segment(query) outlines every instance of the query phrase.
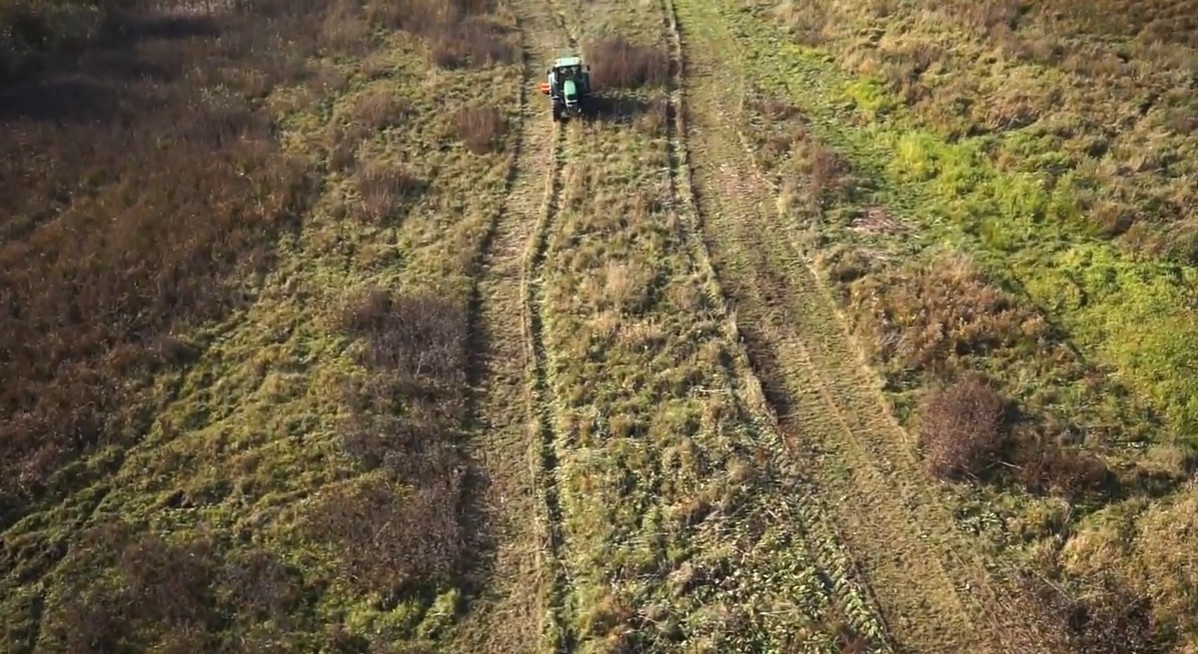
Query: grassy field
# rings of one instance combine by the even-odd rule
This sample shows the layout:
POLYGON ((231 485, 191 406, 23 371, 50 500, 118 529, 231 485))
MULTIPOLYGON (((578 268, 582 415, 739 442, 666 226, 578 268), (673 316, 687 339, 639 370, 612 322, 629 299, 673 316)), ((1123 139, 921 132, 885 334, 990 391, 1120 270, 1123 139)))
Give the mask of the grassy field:
POLYGON ((1165 21, 1139 34, 1127 25, 1104 26, 1125 39, 1104 38, 1073 9, 1016 8, 990 16, 960 5, 934 11, 917 6, 879 3, 853 11, 820 3, 761 3, 750 7, 686 1, 697 33, 737 44, 722 54, 738 69, 739 122, 759 168, 771 178, 780 213, 840 304, 846 321, 875 368, 897 413, 918 437, 928 473, 969 483, 952 486, 959 526, 1003 560, 1011 558, 1088 602, 1118 596, 1129 641, 1192 647, 1195 625, 1189 620, 1193 561, 1184 542, 1192 521, 1184 511, 1193 493, 1192 352, 1182 344, 1192 330, 1193 265, 1181 245, 1193 214, 1193 145, 1185 121, 1195 113, 1186 89, 1195 59, 1182 22, 1173 41, 1158 35, 1165 21), (1153 81, 1134 86, 1085 68, 1083 51, 1131 59, 1153 81), (1058 38, 1055 64, 1029 53, 1058 38), (1130 222, 1117 231, 1103 224, 1115 207, 1130 222), (1058 87, 1041 98, 1030 90, 1041 83, 1058 87), (1010 26, 981 33, 976 20, 1010 26), (1138 163, 1153 154, 1168 158, 1169 164, 1138 163), (1128 105, 1145 102, 1129 119, 1128 105))
POLYGON ((0 650, 16 652, 173 651, 472 652, 1198 652, 1195 464, 1198 460, 1193 286, 1198 268, 1194 3, 930 3, 691 0, 269 0, 262 2, 0 0, 0 590, 0 650), (538 86, 551 59, 581 50, 600 90, 594 119, 555 125, 538 86))
MULTIPOLYGON (((106 32, 23 61, 22 78, 4 91, 4 133, 3 352, 3 647, 4 651, 330 651, 378 651, 436 636, 452 621, 459 595, 469 589, 471 527, 460 519, 472 465, 457 445, 469 419, 467 333, 474 262, 504 197, 509 160, 502 141, 521 79, 510 16, 481 3, 378 5, 275 2, 243 10, 220 6, 115 7, 106 32)), ((68 7, 5 5, 5 11, 28 12, 17 24, 55 30, 68 7)))

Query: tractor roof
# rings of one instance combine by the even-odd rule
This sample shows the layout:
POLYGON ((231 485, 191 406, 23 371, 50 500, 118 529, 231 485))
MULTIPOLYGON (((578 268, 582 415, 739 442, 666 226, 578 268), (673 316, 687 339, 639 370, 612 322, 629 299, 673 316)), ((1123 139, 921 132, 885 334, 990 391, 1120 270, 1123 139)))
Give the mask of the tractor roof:
POLYGON ((553 65, 554 68, 575 66, 579 66, 583 63, 581 57, 575 56, 567 56, 556 59, 553 65))

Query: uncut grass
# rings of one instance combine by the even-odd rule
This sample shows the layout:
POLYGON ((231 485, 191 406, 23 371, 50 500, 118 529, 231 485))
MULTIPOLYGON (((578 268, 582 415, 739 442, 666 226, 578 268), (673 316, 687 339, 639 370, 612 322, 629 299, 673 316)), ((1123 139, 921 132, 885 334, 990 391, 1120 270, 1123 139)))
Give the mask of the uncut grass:
MULTIPOLYGON (((461 457, 455 452, 463 425, 465 313, 475 250, 501 201, 507 155, 470 153, 450 116, 457 97, 492 103, 510 115, 519 71, 512 65, 438 72, 424 35, 376 33, 368 17, 343 4, 309 26, 324 45, 300 63, 304 72, 266 89, 262 115, 277 128, 276 159, 300 162, 320 180, 320 188, 276 247, 274 269, 259 276, 230 278, 241 302, 219 320, 176 322, 173 336, 194 350, 186 365, 147 378, 143 404, 128 412, 144 422, 128 442, 110 436, 57 476, 52 495, 14 515, 4 531, 3 632, 5 651, 29 651, 38 632, 38 647, 77 651, 119 646, 176 648, 180 651, 255 651, 384 646, 438 637, 453 621, 465 526, 459 523, 461 457), (412 351, 440 350, 438 379, 412 375, 412 351), (372 204, 360 193, 365 171, 374 171, 383 191, 372 204), (385 336, 416 333, 407 343, 385 336)), ((132 185, 144 174, 131 163, 119 173, 132 185)), ((196 222, 160 222, 184 234, 196 222)), ((139 380, 116 377, 125 387, 139 380)))
POLYGON ((735 335, 706 291, 711 283, 690 259, 679 217, 668 205, 663 117, 643 114, 631 122, 576 125, 564 174, 561 209, 545 266, 546 340, 553 393, 559 482, 573 617, 581 651, 735 651, 788 646, 833 652, 854 633, 842 624, 877 629, 872 613, 846 617, 832 600, 833 590, 821 584, 821 575, 840 576, 821 562, 803 536, 802 490, 784 462, 784 447, 771 433, 758 429, 744 409, 745 392, 733 371, 737 354, 735 335))
POLYGON ((1176 345, 1188 330, 1186 287, 1190 269, 1138 258, 1100 238, 1065 208, 1077 200, 1059 185, 1050 196, 1034 177, 978 155, 986 136, 949 144, 931 131, 911 127, 921 114, 908 115, 882 86, 843 75, 812 50, 757 42, 779 15, 750 18, 730 12, 724 16, 749 52, 772 60, 750 73, 756 83, 746 88, 743 118, 759 164, 776 176, 781 188, 779 203, 843 304, 851 327, 882 376, 899 415, 915 431, 952 419, 928 392, 983 372, 1013 404, 967 477, 993 483, 958 485, 960 526, 1003 553, 1016 552, 1039 573, 1061 578, 1073 596, 1048 607, 1060 616, 1082 605, 1106 622, 1105 630, 1062 624, 1079 648, 1094 647, 1095 634, 1136 633, 1143 647, 1169 647, 1175 634, 1191 644, 1196 625, 1176 619, 1178 605, 1193 608, 1187 594, 1162 579, 1160 569, 1143 558, 1184 559, 1183 528, 1162 534, 1155 549, 1130 536, 1138 527, 1134 517, 1148 506, 1167 516, 1194 468, 1193 444, 1188 441, 1186 354, 1176 345), (1130 526, 1119 533, 1108 528, 1114 515, 1130 526), (856 114, 831 109, 840 102, 856 104, 856 114), (776 71, 786 71, 803 84, 789 85, 776 71), (1086 565, 1083 552, 1111 565, 1086 565), (1148 610, 1116 610, 1148 601, 1148 610), (1040 209, 1049 219, 1026 219, 1040 209))
MULTIPOLYGON (((763 77, 760 81, 777 89, 790 85, 788 100, 803 108, 833 147, 848 154, 872 185, 868 196, 916 222, 929 240, 947 241, 971 254, 983 272, 1014 295, 1027 297, 1091 359, 1114 372, 1141 399, 1138 414, 1155 412, 1161 421, 1135 429, 1127 441, 1188 440, 1194 428, 1192 350, 1181 346, 1193 326, 1191 283, 1196 270, 1182 257, 1167 262, 1161 253, 1134 251, 1111 242, 1093 226, 1107 211, 1111 196, 1124 193, 1128 184, 1179 199, 1178 206, 1192 211, 1191 190, 1192 140, 1145 119, 1139 129, 1154 128, 1165 141, 1149 143, 1139 153, 1091 148, 1086 156, 1074 156, 1070 139, 1089 132, 1060 123, 1085 121, 1107 109, 1100 103, 1075 98, 1052 105, 1055 113, 1025 127, 949 141, 940 124, 919 107, 909 108, 881 82, 841 75, 826 62, 796 46, 771 51, 775 66, 789 67, 805 85, 763 77), (1131 180, 1131 171, 1108 177, 1094 174, 1158 148, 1177 160, 1164 181, 1131 180), (852 121, 837 119, 830 108, 840 102, 855 104, 857 110, 852 121), (800 93, 800 87, 820 89, 816 95, 800 93)), ((1141 196, 1121 210, 1141 217, 1169 215, 1157 200, 1141 196)), ((1184 222, 1183 215, 1150 232, 1164 242, 1182 243, 1170 230, 1184 222)), ((768 29, 775 15, 737 18, 745 31, 768 29)), ((966 102, 989 107, 1004 106, 992 95, 963 93, 966 102)), ((1182 64, 1161 62, 1161 76, 1182 74, 1182 64)), ((947 79, 968 77, 969 72, 955 67, 940 74, 947 79)), ((897 16, 891 28, 906 24, 897 16)), ((1018 77, 1004 86, 1018 88, 1018 77)))

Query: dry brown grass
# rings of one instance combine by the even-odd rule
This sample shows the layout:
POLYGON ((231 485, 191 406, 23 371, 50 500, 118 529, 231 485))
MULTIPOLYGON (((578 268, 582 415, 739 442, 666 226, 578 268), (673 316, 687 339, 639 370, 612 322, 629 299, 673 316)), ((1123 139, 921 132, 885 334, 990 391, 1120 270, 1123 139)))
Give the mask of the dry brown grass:
POLYGON ((924 383, 940 384, 966 393, 956 398, 933 392, 925 396, 921 434, 933 447, 927 459, 934 476, 979 480, 985 471, 1002 462, 1002 477, 1029 491, 1075 498, 1101 492, 1112 480, 1103 458, 1075 447, 1067 423, 1054 418, 1049 406, 1055 396, 1041 393, 1034 387, 1016 389, 1018 410, 1009 416, 1018 419, 1011 433, 989 429, 995 398, 976 406, 988 409, 976 417, 951 400, 982 399, 987 394, 968 380, 974 371, 994 365, 1024 368, 1031 383, 1050 374, 1073 379, 1097 390, 1108 382, 1061 344, 1051 325, 993 284, 968 259, 957 256, 936 259, 929 263, 896 267, 847 253, 824 260, 825 275, 849 285, 848 298, 853 328, 885 375, 899 388, 915 388, 924 383), (927 416, 933 416, 933 433, 927 433, 927 416), (982 418, 980 426, 970 424, 974 417, 982 418))
POLYGON ((491 106, 466 107, 457 112, 454 119, 460 137, 471 152, 479 154, 501 150, 504 144, 503 140, 506 132, 506 122, 498 108, 491 106))
MULTIPOLYGON (((465 414, 465 292, 395 296, 373 292, 347 314, 343 335, 328 327, 326 301, 293 315, 291 302, 334 279, 358 282, 373 272, 329 263, 320 238, 335 230, 352 247, 386 230, 420 198, 436 169, 419 160, 410 168, 386 159, 391 146, 422 147, 453 127, 447 116, 407 126, 407 97, 440 97, 423 85, 397 94, 370 81, 390 69, 417 77, 428 68, 407 50, 379 39, 370 15, 349 2, 268 0, 226 13, 165 17, 135 2, 119 41, 100 33, 77 62, 68 46, 23 65, 19 81, 0 87, 0 437, 0 556, 6 567, 1 605, 3 651, 266 652, 338 640, 338 626, 314 615, 317 603, 343 609, 371 593, 382 603, 425 607, 455 582, 461 548, 462 460, 456 444, 465 414), (210 412, 248 416, 260 390, 270 397, 271 428, 237 418, 237 447, 208 450, 210 412), (301 336, 265 347, 223 348, 264 325, 301 336), (336 223, 330 214, 361 190, 360 226, 336 223), (321 349, 319 365, 271 350, 321 349), (294 490, 281 517, 268 498, 287 486, 294 490), (361 346, 356 362, 341 356, 347 340, 361 346), (356 58, 368 52, 380 55, 371 72, 356 58), (324 165, 354 174, 317 179, 324 165), (340 397, 332 390, 344 375, 355 378, 340 397), (161 464, 171 471, 165 478, 147 471, 161 464), (327 484, 315 503, 301 501, 327 484), (422 592, 397 598, 411 584, 422 592), (223 338, 209 339, 217 320, 223 338), (298 376, 301 392, 286 390, 298 376)), ((448 242, 470 246, 487 221, 467 202, 448 242)), ((360 651, 418 635, 369 634, 352 624, 341 643, 360 651)), ((464 165, 445 175, 473 179, 489 167, 464 165)), ((446 79, 438 88, 461 89, 461 78, 446 79)), ((465 270, 451 270, 455 290, 465 270)), ((419 252, 437 263, 451 258, 419 252)))
POLYGON ((979 3, 960 1, 932 6, 881 1, 851 5, 823 1, 773 3, 776 17, 794 27, 797 37, 830 50, 847 70, 879 76, 896 97, 950 138, 984 134, 1002 134, 1025 128, 1040 143, 1017 141, 995 154, 998 162, 1008 170, 1053 168, 1074 171, 1086 182, 1080 188, 1103 188, 1103 193, 1078 192, 1079 212, 1133 250, 1192 261, 1194 256, 1195 195, 1193 130, 1198 123, 1198 103, 1194 102, 1193 76, 1198 67, 1198 39, 1194 30, 1195 2, 1108 0, 1090 4, 1072 0, 1030 4, 1001 0, 979 3))
POLYGON ((658 87, 667 84, 670 74, 670 60, 667 52, 659 46, 637 44, 623 37, 610 37, 593 41, 583 45, 584 58, 592 67, 591 81, 597 90, 608 88, 633 89, 644 87, 658 87))
POLYGON ((252 10, 171 21, 169 30, 149 30, 161 18, 152 10, 126 17, 140 36, 93 52, 69 75, 51 75, 3 90, 0 114, 0 212, 6 217, 0 227, 0 331, 0 410, 6 417, 0 428, 5 457, 0 465, 0 489, 18 506, 40 493, 49 474, 80 451, 101 443, 118 444, 137 437, 146 418, 136 411, 143 382, 159 368, 187 363, 193 348, 172 335, 225 314, 242 300, 223 280, 234 271, 263 272, 270 264, 273 238, 289 226, 306 201, 308 170, 278 152, 269 117, 251 100, 278 84, 299 79, 305 54, 313 52, 323 16, 305 1, 278 0, 255 4, 252 10), (226 94, 206 94, 214 84, 225 84, 226 94), (202 68, 190 65, 199 59, 215 62, 202 68))

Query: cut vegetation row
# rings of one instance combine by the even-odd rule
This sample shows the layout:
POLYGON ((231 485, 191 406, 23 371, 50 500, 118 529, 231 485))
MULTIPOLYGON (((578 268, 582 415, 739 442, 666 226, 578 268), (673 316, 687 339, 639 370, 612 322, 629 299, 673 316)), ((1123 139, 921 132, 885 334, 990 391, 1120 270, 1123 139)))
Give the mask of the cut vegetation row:
MULTIPOLYGON (((567 545, 563 526, 559 469, 561 438, 555 418, 556 390, 551 383, 552 374, 545 339, 545 271, 552 235, 558 224, 563 194, 563 180, 570 170, 570 135, 578 132, 549 124, 544 128, 552 132, 551 158, 545 168, 544 193, 532 236, 529 241, 520 285, 524 300, 523 321, 531 362, 531 409, 537 445, 536 488, 542 507, 542 560, 539 568, 542 609, 546 618, 541 630, 545 647, 554 652, 571 652, 577 645, 573 581, 564 559, 567 545)), ((543 27, 538 74, 552 62, 551 47, 565 45, 569 50, 578 47, 575 39, 554 3, 548 1, 527 8, 530 17, 549 11, 554 15, 553 24, 543 27)))
POLYGON ((476 558, 474 595, 467 599, 462 622, 450 642, 456 652, 536 652, 542 641, 534 626, 540 621, 540 598, 529 590, 537 587, 537 558, 541 542, 535 519, 539 512, 530 464, 528 386, 529 347, 522 322, 511 317, 523 314, 522 287, 524 252, 537 220, 543 170, 548 166, 553 154, 548 141, 553 137, 531 92, 539 67, 541 34, 536 29, 540 24, 521 19, 522 12, 514 9, 512 19, 520 33, 519 56, 522 72, 517 93, 517 112, 506 131, 511 135, 505 142, 508 168, 503 206, 495 213, 474 269, 473 325, 477 419, 471 429, 470 454, 482 474, 470 489, 480 511, 468 517, 484 537, 471 543, 476 558))
MULTIPOLYGON (((962 593, 968 582, 978 594, 989 584, 984 567, 963 567, 946 540, 955 534, 951 518, 934 494, 927 491, 899 429, 888 421, 886 406, 873 396, 872 386, 849 349, 836 313, 793 246, 788 225, 780 222, 769 185, 747 155, 736 121, 736 101, 744 83, 737 74, 735 46, 710 26, 712 18, 681 2, 686 13, 690 61, 705 74, 693 76, 696 175, 708 244, 736 311, 738 323, 769 400, 803 469, 813 475, 861 563, 900 645, 919 651, 1000 651, 1005 625, 986 626, 987 610, 969 605, 971 595, 962 593)), ((1025 644, 1009 651, 1034 651, 1025 644)))

